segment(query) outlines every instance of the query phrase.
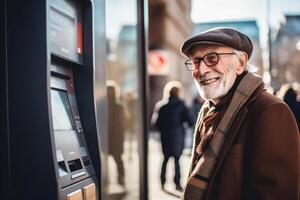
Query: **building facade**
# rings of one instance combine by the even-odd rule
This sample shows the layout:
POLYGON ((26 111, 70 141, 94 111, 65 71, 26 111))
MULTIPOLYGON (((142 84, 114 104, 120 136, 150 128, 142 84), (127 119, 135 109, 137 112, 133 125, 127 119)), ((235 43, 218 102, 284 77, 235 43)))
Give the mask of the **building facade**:
POLYGON ((272 78, 272 85, 277 91, 280 87, 280 86, 286 83, 292 83, 300 80, 300 20, 300 15, 285 15, 285 22, 281 24, 277 34, 275 40, 272 44, 272 68, 271 72, 272 78))

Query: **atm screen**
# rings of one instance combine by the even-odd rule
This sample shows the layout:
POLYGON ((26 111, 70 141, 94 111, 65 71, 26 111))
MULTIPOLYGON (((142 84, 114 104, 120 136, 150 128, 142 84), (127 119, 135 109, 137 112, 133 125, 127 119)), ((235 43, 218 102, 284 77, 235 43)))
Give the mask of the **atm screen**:
POLYGON ((81 24, 76 18, 76 16, 72 16, 72 14, 67 13, 60 10, 54 7, 50 6, 49 15, 49 31, 50 47, 52 52, 78 62, 80 62, 79 54, 82 54, 82 41, 81 24))
POLYGON ((69 102, 67 92, 59 90, 51 89, 51 98, 52 114, 53 126, 54 130, 73 130, 73 121, 70 103, 69 102))

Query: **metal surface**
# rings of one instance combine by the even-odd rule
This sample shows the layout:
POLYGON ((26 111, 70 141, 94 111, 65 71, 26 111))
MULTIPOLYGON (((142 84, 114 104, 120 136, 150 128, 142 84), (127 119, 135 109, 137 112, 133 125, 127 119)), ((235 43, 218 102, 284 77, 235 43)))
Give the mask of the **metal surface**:
POLYGON ((6 41, 7 37, 6 32, 6 0, 0 1, 0 26, 2 31, 0 31, 0 89, 0 130, 1 134, 0 135, 0 161, 1 165, 0 178, 1 176, 0 183, 0 188, 1 198, 5 199, 9 199, 11 191, 10 184, 10 173, 9 169, 10 167, 9 150, 8 113, 8 102, 7 79, 7 68, 6 49, 7 45, 6 41))
MULTIPOLYGON (((94 18, 93 22, 94 40, 94 44, 93 48, 94 50, 94 54, 97 55, 94 59, 94 67, 95 73, 93 78, 94 82, 93 84, 94 92, 93 97, 96 105, 95 106, 97 126, 98 133, 97 137, 100 142, 99 144, 101 163, 106 163, 105 156, 104 157, 106 147, 105 146, 106 144, 102 141, 107 141, 107 135, 106 137, 107 127, 107 113, 106 90, 106 45, 102 44, 106 44, 105 31, 105 0, 93 0, 94 10, 94 18)), ((99 189, 101 196, 100 200, 105 198, 103 196, 105 188, 104 183, 107 176, 106 172, 105 165, 101 165, 99 168, 95 168, 96 172, 101 174, 101 179, 99 183, 100 184, 99 189)))
POLYGON ((144 0, 138 1, 137 2, 137 9, 138 28, 137 26, 138 45, 137 50, 138 48, 138 59, 139 89, 139 94, 142 95, 141 112, 142 116, 140 116, 142 120, 142 127, 143 129, 139 139, 140 157, 141 158, 140 165, 140 200, 148 200, 148 118, 147 120, 148 113, 147 109, 148 89, 147 63, 147 53, 148 45, 147 41, 148 23, 148 1, 144 0))

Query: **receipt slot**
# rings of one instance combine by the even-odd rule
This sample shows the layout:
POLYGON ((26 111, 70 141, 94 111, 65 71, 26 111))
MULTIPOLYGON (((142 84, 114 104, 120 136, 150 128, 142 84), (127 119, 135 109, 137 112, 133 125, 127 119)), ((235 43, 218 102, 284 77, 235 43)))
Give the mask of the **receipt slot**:
MULTIPOLYGON (((1 12, 0 19, 5 35, 5 42, 2 46, 1 57, 6 59, 1 63, 4 67, 5 88, 0 90, 6 103, 0 107, 5 109, 5 122, 6 128, 1 141, 1 161, 5 160, 1 174, 1 188, 2 198, 10 200, 97 200, 101 199, 101 169, 100 146, 100 131, 103 131, 105 111, 99 111, 95 93, 99 91, 99 85, 106 93, 105 76, 95 84, 96 69, 104 72, 105 60, 105 38, 103 29, 105 11, 104 0, 41 0, 33 2, 29 2, 18 0, 6 0, 2 4, 5 12, 1 12), (98 51, 98 59, 94 58, 98 51)), ((105 109, 105 105, 101 108, 105 109)))

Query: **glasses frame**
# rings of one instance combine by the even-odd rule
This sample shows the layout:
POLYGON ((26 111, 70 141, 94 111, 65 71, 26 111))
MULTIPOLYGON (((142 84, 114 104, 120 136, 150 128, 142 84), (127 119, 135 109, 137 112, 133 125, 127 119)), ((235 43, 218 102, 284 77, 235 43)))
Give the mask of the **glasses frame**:
POLYGON ((222 53, 212 52, 207 54, 202 57, 193 57, 186 60, 185 63, 186 68, 190 71, 195 71, 193 70, 199 69, 201 62, 202 61, 204 62, 207 67, 211 67, 217 65, 220 59, 220 55, 234 55, 232 54, 236 55, 237 54, 233 52, 227 53, 222 53), (206 57, 212 55, 214 55, 212 54, 216 55, 217 59, 216 63, 212 64, 207 64, 205 60, 206 57), (198 59, 198 61, 199 61, 197 65, 194 65, 190 62, 189 64, 188 62, 193 60, 194 59, 198 59))

